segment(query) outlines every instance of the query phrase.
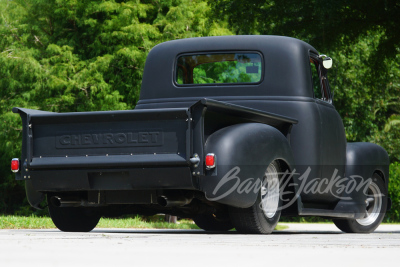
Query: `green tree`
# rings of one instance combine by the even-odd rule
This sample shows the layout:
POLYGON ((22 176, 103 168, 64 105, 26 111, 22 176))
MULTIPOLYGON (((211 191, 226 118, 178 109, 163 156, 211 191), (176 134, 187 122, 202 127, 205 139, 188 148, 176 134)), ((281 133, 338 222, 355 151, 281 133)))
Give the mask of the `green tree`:
POLYGON ((391 159, 390 174, 389 193, 394 203, 392 210, 387 216, 387 221, 399 221, 398 203, 399 185, 400 137, 400 126, 399 122, 400 106, 400 36, 398 33, 400 26, 400 2, 395 0, 382 1, 376 0, 287 0, 283 1, 265 0, 250 0, 246 1, 234 0, 217 0, 212 3, 215 17, 225 17, 236 34, 271 34, 295 37, 310 43, 323 52, 333 57, 334 61, 334 67, 329 73, 331 88, 335 91, 334 104, 343 119, 348 141, 369 141, 382 145, 388 152, 391 159))
POLYGON ((236 34, 272 34, 296 37, 310 43, 322 52, 327 53, 334 58, 334 66, 329 74, 331 86, 335 94, 334 103, 343 120, 349 141, 373 141, 385 147, 394 161, 400 160, 400 147, 398 139, 400 126, 390 119, 393 114, 400 114, 400 77, 399 73, 400 53, 399 17, 400 5, 399 1, 383 1, 369 0, 365 1, 343 0, 307 0, 303 1, 295 0, 278 1, 268 0, 261 1, 257 0, 242 1, 218 0, 212 3, 215 17, 222 16, 226 18, 236 34), (394 125, 389 131, 384 131, 385 125, 394 125))
POLYGON ((357 42, 359 37, 365 34, 379 30, 384 33, 384 37, 379 40, 377 50, 381 54, 391 57, 398 53, 397 49, 400 42, 399 30, 400 26, 400 3, 395 0, 382 1, 378 0, 287 0, 283 1, 269 0, 217 0, 212 2, 214 13, 218 16, 226 17, 236 34, 273 34, 291 36, 307 41, 321 49, 331 50, 339 46, 357 42))
POLYGON ((346 129, 347 139, 350 141, 369 141, 382 145, 388 152, 392 161, 396 161, 400 160, 399 126, 394 119, 398 113, 400 106, 400 89, 399 56, 392 58, 381 58, 377 64, 379 64, 379 71, 373 70, 369 62, 375 58, 375 52, 379 44, 379 39, 383 36, 378 32, 367 36, 360 36, 358 40, 355 44, 344 47, 339 51, 334 51, 331 54, 334 59, 334 67, 329 74, 330 78, 331 88, 335 93, 334 103, 342 118, 346 129), (388 125, 393 125, 389 130, 388 125), (392 123, 388 122, 388 118, 392 123))
POLYGON ((0 119, 2 123, 0 127, 0 147, 2 163, 0 163, 0 213, 10 213, 18 209, 24 197, 22 184, 15 181, 9 169, 10 158, 20 156, 21 126, 19 116, 11 113, 12 107, 16 106, 57 112, 132 109, 138 100, 145 60, 150 49, 158 43, 173 39, 202 36, 231 34, 224 23, 208 22, 210 8, 206 1, 194 0, 143 1, 89 0, 78 1, 74 0, 18 0, 12 1, 0 0, 0 76, 0 119))

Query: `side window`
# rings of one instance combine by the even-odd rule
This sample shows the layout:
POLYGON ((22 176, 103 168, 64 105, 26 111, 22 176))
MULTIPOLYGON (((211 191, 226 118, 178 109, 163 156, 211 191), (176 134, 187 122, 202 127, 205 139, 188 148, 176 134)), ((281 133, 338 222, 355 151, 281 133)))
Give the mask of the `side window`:
POLYGON ((312 76, 313 90, 314 94, 314 98, 318 99, 331 103, 331 96, 328 87, 328 82, 326 78, 326 72, 327 71, 323 72, 322 67, 319 62, 319 61, 313 58, 310 58, 310 65, 312 76))
POLYGON ((312 76, 312 82, 313 86, 314 98, 321 99, 322 99, 321 85, 319 75, 318 67, 318 63, 312 59, 310 59, 310 65, 312 76))

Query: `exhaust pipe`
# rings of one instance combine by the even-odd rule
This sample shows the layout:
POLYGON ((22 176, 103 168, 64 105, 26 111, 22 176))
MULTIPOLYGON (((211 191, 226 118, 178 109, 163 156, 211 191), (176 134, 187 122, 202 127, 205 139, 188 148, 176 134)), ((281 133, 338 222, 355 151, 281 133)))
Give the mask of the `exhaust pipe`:
POLYGON ((57 196, 54 196, 50 198, 50 200, 51 204, 56 207, 76 207, 85 206, 86 202, 86 201, 82 199, 80 200, 64 200, 57 196))
POLYGON ((164 207, 173 207, 184 206, 190 203, 193 200, 182 196, 174 196, 176 197, 168 196, 170 197, 164 196, 159 196, 157 199, 158 204, 164 207))

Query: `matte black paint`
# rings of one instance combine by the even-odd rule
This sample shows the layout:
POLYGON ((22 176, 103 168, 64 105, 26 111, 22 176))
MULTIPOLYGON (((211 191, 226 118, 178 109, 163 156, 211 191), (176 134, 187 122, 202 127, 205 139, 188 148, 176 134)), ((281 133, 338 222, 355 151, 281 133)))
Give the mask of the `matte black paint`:
MULTIPOLYGON (((35 207, 42 196, 41 190, 106 190, 110 187, 120 190, 137 190, 152 188, 190 189, 203 191, 209 199, 213 197, 212 192, 222 177, 231 168, 237 166, 242 168, 244 178, 259 178, 273 159, 282 159, 290 169, 301 173, 312 165, 311 178, 329 177, 336 168, 338 176, 360 175, 369 178, 375 171, 381 175, 387 187, 389 162, 386 151, 376 145, 365 143, 346 143, 345 131, 340 117, 333 104, 313 98, 312 80, 309 60, 311 53, 319 54, 314 48, 305 42, 293 38, 274 36, 225 36, 216 37, 191 38, 163 43, 153 48, 147 58, 143 78, 140 99, 134 111, 91 112, 58 114, 17 108, 12 110, 21 114, 23 126, 23 142, 21 159, 30 170, 23 169, 16 177, 27 182, 28 200, 35 207), (228 52, 234 51, 252 51, 260 53, 264 59, 264 77, 261 83, 252 85, 239 85, 175 86, 174 77, 177 56, 185 53, 228 52), (163 144, 138 146, 100 146, 69 148, 47 144, 55 144, 58 136, 77 134, 82 139, 84 134, 90 134, 89 129, 95 130, 97 134, 111 134, 108 138, 137 133, 155 131, 163 134, 163 144), (215 153, 217 157, 217 168, 210 172, 205 170, 203 161, 206 153, 215 153), (102 171, 106 171, 108 176, 116 179, 117 183, 106 183, 107 179, 99 178, 102 171), (200 165, 192 166, 189 160, 195 153, 200 157, 200 165), (163 168, 169 168, 169 175, 163 177, 163 168), (185 174, 174 177, 173 172, 185 174), (28 182, 28 174, 35 178, 28 182), (83 130, 74 131, 79 125, 83 130)), ((298 203, 298 214, 344 217, 356 217, 364 208, 364 196, 357 194, 351 195, 352 200, 344 203, 328 193, 313 195, 301 193, 298 203)), ((233 194, 218 202, 239 207, 247 207, 254 203, 254 193, 245 197, 233 194)), ((298 183, 298 177, 294 176, 294 182, 298 183)))
POLYGON ((288 141, 284 135, 275 128, 268 125, 257 123, 243 123, 223 128, 210 135, 207 140, 205 146, 205 153, 214 153, 217 157, 217 173, 214 175, 207 175, 200 178, 200 187, 201 191, 205 192, 206 198, 211 199, 219 198, 225 192, 233 191, 228 195, 217 202, 243 208, 253 205, 258 195, 258 191, 251 190, 249 194, 241 194, 236 190, 230 190, 237 187, 237 179, 233 179, 229 182, 225 183, 216 191, 218 185, 222 178, 236 167, 240 167, 240 173, 234 176, 239 177, 241 183, 247 179, 252 178, 252 185, 258 179, 262 181, 266 170, 269 164, 274 160, 284 160, 288 165, 293 167, 294 163, 290 146, 288 141))
MULTIPOLYGON (((377 145, 372 143, 360 142, 356 142, 352 143, 347 143, 346 154, 346 178, 354 175, 363 177, 365 179, 371 178, 373 173, 378 173, 384 180, 385 186, 388 187, 389 179, 389 164, 388 166, 389 158, 387 152, 381 147, 377 145)), ((354 199, 359 202, 363 202, 364 200, 362 194, 351 194, 350 196, 354 199)))
POLYGON ((221 37, 213 37, 191 38, 166 42, 155 46, 150 52, 147 58, 143 75, 142 86, 140 101, 149 100, 188 97, 204 97, 213 98, 217 96, 301 96, 312 97, 312 93, 309 89, 312 85, 310 78, 309 50, 318 53, 313 47, 302 41, 293 38, 276 36, 223 36, 221 37), (173 81, 176 59, 180 54, 202 52, 221 52, 223 51, 250 51, 260 52, 265 59, 264 76, 263 82, 257 85, 226 85, 186 87, 182 86, 176 86, 173 81))

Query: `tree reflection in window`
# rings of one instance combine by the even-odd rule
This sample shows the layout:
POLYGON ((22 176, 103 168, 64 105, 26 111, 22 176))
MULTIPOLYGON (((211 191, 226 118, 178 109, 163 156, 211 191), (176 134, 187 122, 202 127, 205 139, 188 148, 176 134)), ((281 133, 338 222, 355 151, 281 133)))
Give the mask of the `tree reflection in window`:
POLYGON ((212 84, 235 83, 257 83, 261 81, 262 73, 262 63, 261 56, 257 53, 228 53, 226 54, 205 54, 182 56, 178 58, 176 74, 176 82, 179 84, 212 84))

